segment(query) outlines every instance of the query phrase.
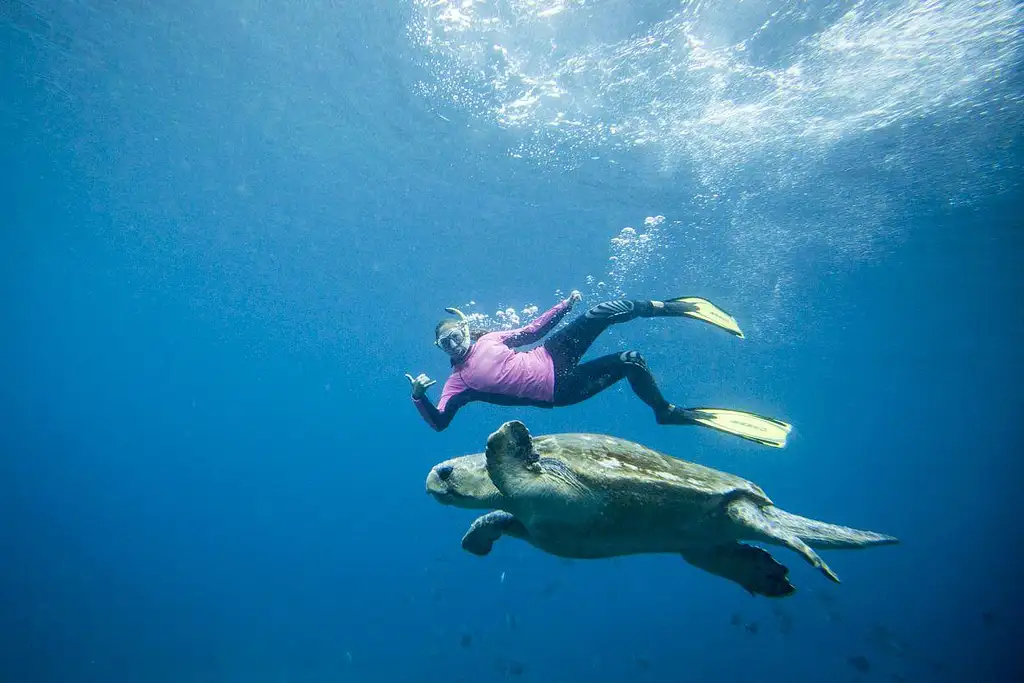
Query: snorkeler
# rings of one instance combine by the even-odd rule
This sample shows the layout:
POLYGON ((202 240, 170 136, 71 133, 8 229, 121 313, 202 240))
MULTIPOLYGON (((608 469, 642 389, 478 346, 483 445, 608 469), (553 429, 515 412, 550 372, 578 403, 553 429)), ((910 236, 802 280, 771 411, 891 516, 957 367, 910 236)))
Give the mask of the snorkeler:
POLYGON ((524 352, 515 349, 542 340, 583 296, 576 291, 525 327, 506 331, 484 332, 470 329, 468 318, 456 308, 444 309, 459 318, 440 321, 435 330, 435 344, 451 358, 452 373, 444 385, 436 408, 425 393, 436 382, 424 374, 406 376, 412 387, 412 399, 425 421, 437 432, 446 428, 460 408, 473 400, 502 405, 522 405, 549 408, 573 405, 588 399, 626 377, 635 394, 653 410, 658 424, 706 426, 769 446, 782 448, 791 429, 790 424, 746 412, 712 408, 681 408, 669 403, 662 395, 642 355, 636 351, 622 351, 581 363, 582 357, 604 329, 640 317, 688 317, 710 323, 742 338, 743 334, 734 318, 703 298, 685 297, 664 301, 614 300, 597 304, 547 339, 544 344, 524 352))

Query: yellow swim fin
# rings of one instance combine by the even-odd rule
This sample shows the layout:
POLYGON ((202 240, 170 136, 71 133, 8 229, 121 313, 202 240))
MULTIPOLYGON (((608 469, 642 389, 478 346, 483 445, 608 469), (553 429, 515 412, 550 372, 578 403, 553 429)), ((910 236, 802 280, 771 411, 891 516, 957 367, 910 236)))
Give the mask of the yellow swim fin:
POLYGON ((788 435, 792 429, 792 424, 742 411, 712 408, 689 408, 682 410, 688 420, 704 426, 741 437, 770 447, 781 448, 785 446, 788 435))
POLYGON ((665 301, 666 311, 671 315, 679 315, 691 317, 711 324, 721 328, 742 339, 744 335, 735 318, 706 299, 698 297, 679 297, 665 301))

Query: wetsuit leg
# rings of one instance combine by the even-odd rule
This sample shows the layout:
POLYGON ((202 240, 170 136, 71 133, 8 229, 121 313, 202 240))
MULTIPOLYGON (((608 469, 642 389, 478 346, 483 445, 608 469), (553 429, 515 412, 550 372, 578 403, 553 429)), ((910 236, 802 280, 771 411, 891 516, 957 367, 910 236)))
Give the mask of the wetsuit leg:
POLYGON ((553 358, 556 370, 572 368, 577 365, 598 336, 611 325, 630 321, 638 317, 651 317, 655 315, 654 305, 649 301, 623 299, 603 302, 594 306, 578 317, 565 327, 550 336, 545 346, 553 358))
POLYGON ((588 362, 566 368, 556 374, 553 402, 555 406, 566 406, 584 401, 613 385, 623 378, 627 378, 635 394, 645 403, 653 409, 659 420, 671 411, 671 406, 662 395, 642 355, 634 351, 628 351, 604 356, 588 362))

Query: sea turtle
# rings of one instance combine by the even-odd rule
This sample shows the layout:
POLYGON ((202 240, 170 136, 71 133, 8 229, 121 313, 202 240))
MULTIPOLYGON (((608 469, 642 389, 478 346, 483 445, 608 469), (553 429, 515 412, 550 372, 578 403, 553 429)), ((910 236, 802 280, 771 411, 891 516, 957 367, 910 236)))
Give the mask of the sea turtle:
POLYGON ((780 598, 794 593, 786 568, 763 549, 740 541, 753 541, 785 546, 797 552, 834 582, 839 579, 812 548, 847 549, 898 543, 895 537, 830 524, 791 514, 777 508, 760 487, 740 477, 660 453, 633 442, 601 434, 557 434, 532 437, 523 422, 508 421, 489 436, 485 453, 462 456, 434 465, 426 480, 427 492, 443 504, 464 508, 493 510, 475 520, 461 541, 464 550, 486 556, 502 534, 519 538, 552 555, 569 558, 601 558, 644 553, 679 553, 689 564, 737 583, 751 593, 780 598))

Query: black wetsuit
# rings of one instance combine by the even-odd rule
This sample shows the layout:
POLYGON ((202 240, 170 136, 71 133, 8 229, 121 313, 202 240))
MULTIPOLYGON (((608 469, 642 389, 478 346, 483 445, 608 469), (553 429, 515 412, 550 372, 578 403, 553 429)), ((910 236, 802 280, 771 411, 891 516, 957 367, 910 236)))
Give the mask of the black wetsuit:
MULTIPOLYGON (((551 401, 497 392, 474 389, 462 380, 458 391, 444 398, 441 411, 437 409, 426 396, 414 400, 425 420, 437 431, 445 429, 461 406, 473 401, 480 401, 502 405, 526 405, 545 408, 572 405, 588 399, 626 377, 639 398, 654 410, 659 423, 671 416, 670 405, 662 395, 642 355, 636 351, 623 351, 610 354, 582 363, 583 356, 601 333, 611 325, 629 321, 639 317, 653 317, 659 312, 650 301, 624 300, 605 301, 591 308, 546 340, 543 345, 551 356, 554 370, 554 385, 551 401)), ((511 348, 538 341, 569 311, 567 305, 564 310, 550 312, 536 329, 530 329, 528 334, 518 333, 504 338, 504 343, 511 348)), ((459 362, 453 360, 452 364, 455 368, 459 362)))

